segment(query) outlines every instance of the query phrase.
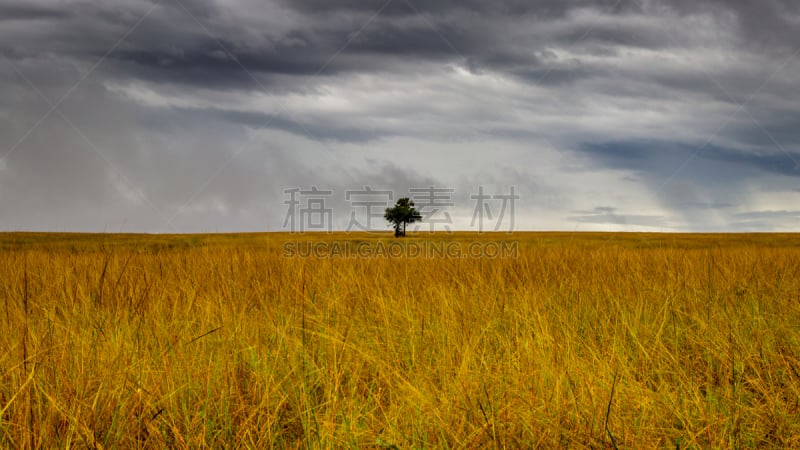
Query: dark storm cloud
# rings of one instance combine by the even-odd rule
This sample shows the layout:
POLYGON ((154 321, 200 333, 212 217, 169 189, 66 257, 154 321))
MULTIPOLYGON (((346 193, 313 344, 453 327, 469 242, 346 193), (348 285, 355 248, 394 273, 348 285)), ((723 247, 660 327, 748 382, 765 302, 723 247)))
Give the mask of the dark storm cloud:
MULTIPOLYGON (((660 29, 632 20, 632 14, 656 10, 664 4, 634 0, 572 1, 422 2, 390 1, 290 1, 283 6, 294 12, 278 26, 270 21, 270 10, 258 8, 250 14, 254 21, 244 24, 237 18, 248 16, 243 5, 183 0, 183 2, 161 2, 124 41, 104 65, 103 70, 119 69, 115 75, 214 87, 224 84, 243 89, 258 89, 258 85, 242 83, 242 66, 257 76, 273 74, 300 75, 332 74, 390 68, 413 72, 415 60, 457 61, 477 70, 500 70, 532 82, 568 84, 604 69, 578 60, 566 61, 546 57, 555 48, 568 48, 593 54, 616 53, 626 47, 657 49, 684 43, 683 33, 660 29), (593 23, 567 20, 576 11, 593 11, 595 15, 620 18, 593 23), (346 45, 338 58, 330 58, 346 45)), ((96 5, 33 6, 20 3, 3 6, 11 17, 48 19, 50 27, 44 34, 20 32, 24 40, 6 39, 0 46, 2 53, 24 59, 55 51, 61 57, 97 59, 150 9, 149 3, 128 3, 96 5)), ((758 8, 747 6, 754 2, 732 2, 729 9, 749 31, 755 14, 766 24, 791 23, 784 13, 798 8, 768 1, 758 8)), ((702 2, 666 2, 682 14, 713 14, 728 4, 709 0, 702 2)), ((773 26, 763 32, 773 35, 786 27, 773 26)))
POLYGON ((581 146, 580 151, 593 161, 593 165, 597 164, 609 168, 619 168, 635 171, 646 177, 654 183, 664 179, 684 161, 692 157, 693 153, 698 152, 699 148, 670 142, 640 141, 627 142, 587 143, 581 146))
POLYGON ((563 17, 573 10, 580 8, 591 8, 616 13, 632 10, 639 10, 641 5, 638 1, 623 0, 501 0, 490 2, 478 0, 455 1, 451 0, 433 0, 429 1, 411 0, 335 0, 331 1, 321 0, 280 0, 289 7, 310 14, 328 14, 335 11, 373 13, 380 11, 387 16, 409 16, 421 13, 436 16, 446 15, 455 12, 484 16, 530 16, 542 19, 555 19, 563 17))
POLYGON ((768 154, 764 154, 744 153, 725 151, 718 149, 711 149, 704 152, 704 156, 710 159, 732 163, 747 167, 752 167, 771 174, 788 176, 793 177, 800 177, 800 167, 797 162, 800 162, 800 152, 792 153, 787 153, 775 152, 768 154))
MULTIPOLYGON (((538 67, 538 57, 529 53, 548 42, 521 42, 524 51, 514 50, 513 35, 495 37, 493 28, 503 21, 512 20, 519 14, 532 14, 536 17, 561 17, 581 2, 472 2, 468 3, 426 2, 412 8, 402 0, 397 0, 373 17, 384 2, 292 2, 286 5, 304 14, 294 16, 295 23, 285 23, 278 29, 265 18, 266 23, 255 22, 248 27, 234 20, 229 22, 219 19, 237 6, 224 7, 210 2, 161 2, 108 58, 121 65, 120 73, 162 81, 185 82, 214 85, 225 79, 238 86, 241 82, 236 75, 244 65, 252 73, 310 75, 374 69, 374 59, 366 57, 385 55, 396 59, 387 63, 406 64, 405 70, 410 70, 415 59, 458 59, 462 53, 476 66, 504 67, 524 73, 520 65, 538 67), (338 58, 330 59, 346 42, 348 46, 338 58), (425 20, 417 13, 439 15, 425 20), (360 28, 372 18, 371 26, 360 28), (408 16, 416 20, 410 21, 398 16, 408 16)), ((0 47, 2 53, 22 59, 53 51, 62 57, 98 58, 150 10, 147 3, 108 5, 69 4, 60 8, 20 4, 5 5, 9 18, 46 18, 50 26, 45 34, 20 32, 22 40, 8 39, 0 47)), ((626 30, 604 29, 598 25, 593 40, 615 43, 627 36, 626 30)), ((579 25, 563 30, 563 36, 551 36, 552 41, 575 41, 584 27, 579 25)), ((609 9, 616 1, 586 3, 598 9, 609 9)), ((106 63, 104 69, 112 70, 113 63, 106 63)))
MULTIPOLYGON (((685 162, 691 162, 695 170, 705 162, 720 162, 741 167, 745 174, 755 175, 754 171, 761 171, 776 175, 800 177, 800 152, 784 153, 775 147, 764 153, 746 152, 722 148, 710 144, 700 143, 694 146, 687 144, 677 144, 673 142, 636 141, 632 142, 617 142, 598 144, 587 144, 582 147, 582 152, 596 161, 609 167, 631 169, 658 176, 654 181, 668 177, 685 162)), ((723 176, 731 172, 724 172, 719 175, 723 176)))
POLYGON ((24 4, 15 4, 13 3, 0 5, 0 21, 15 21, 23 20, 30 21, 42 19, 63 19, 71 16, 71 11, 52 6, 24 4))
MULTIPOLYGON (((758 42, 763 45, 776 45, 782 48, 800 46, 800 32, 794 19, 800 14, 800 7, 794 0, 768 0, 764 1, 740 0, 673 0, 659 1, 637 0, 501 0, 489 2, 477 0, 463 1, 441 0, 430 1, 382 0, 283 0, 286 6, 310 15, 323 15, 335 12, 370 14, 380 11, 381 15, 391 17, 414 16, 421 13, 430 16, 432 20, 439 20, 457 13, 461 16, 479 16, 489 21, 498 16, 506 18, 529 17, 544 20, 562 19, 577 10, 594 10, 606 14, 619 15, 667 8, 683 16, 733 14, 741 30, 751 43, 758 42)), ((642 45, 641 36, 631 36, 645 30, 632 28, 625 23, 614 27, 595 27, 591 30, 575 28, 566 30, 559 36, 571 42, 582 41, 590 34, 594 40, 610 43, 642 45)), ((662 39, 653 39, 648 43, 655 47, 665 45, 666 41, 662 39)))
MULTIPOLYGON (((630 19, 634 13, 657 10, 665 4, 683 15, 710 14, 725 11, 734 14, 748 37, 777 40, 781 46, 800 45, 791 17, 798 14, 798 6, 787 1, 733 2, 711 0, 692 2, 673 0, 665 3, 628 0, 454 2, 450 1, 408 2, 404 0, 344 1, 305 0, 285 2, 284 6, 295 12, 290 22, 277 26, 269 21, 269 10, 252 11, 253 23, 243 24, 235 19, 224 20, 243 5, 185 0, 181 2, 161 2, 111 57, 144 70, 143 76, 161 72, 186 73, 191 81, 197 73, 206 75, 212 84, 215 75, 223 79, 240 66, 225 60, 232 55, 252 72, 295 74, 314 74, 346 43, 345 55, 365 53, 400 57, 457 59, 460 55, 491 69, 506 68, 526 75, 541 65, 540 53, 553 46, 582 47, 594 52, 617 51, 620 46, 659 48, 682 42, 682 33, 667 37, 664 31, 630 20, 607 21, 589 24, 566 22, 538 37, 536 31, 577 11, 594 11, 596 15, 617 16, 630 19), (529 71, 522 70, 521 65, 531 66, 529 71)), ((22 42, 7 39, 1 47, 6 54, 22 55, 46 49, 82 56, 99 56, 148 11, 150 4, 137 2, 104 5, 74 4, 39 6, 20 2, 0 6, 0 16, 8 19, 49 19, 50 29, 22 42)), ((331 62, 327 73, 371 67, 372 61, 347 57, 331 62)))

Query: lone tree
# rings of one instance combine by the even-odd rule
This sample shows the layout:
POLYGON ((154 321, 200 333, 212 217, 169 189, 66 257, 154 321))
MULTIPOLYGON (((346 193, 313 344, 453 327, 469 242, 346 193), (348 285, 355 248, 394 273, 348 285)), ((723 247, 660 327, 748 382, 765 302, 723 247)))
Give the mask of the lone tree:
POLYGON ((421 221, 422 217, 420 213, 414 208, 415 204, 408 198, 399 198, 394 207, 386 208, 384 218, 394 227, 395 233, 395 237, 406 235, 406 225, 410 223, 421 221))

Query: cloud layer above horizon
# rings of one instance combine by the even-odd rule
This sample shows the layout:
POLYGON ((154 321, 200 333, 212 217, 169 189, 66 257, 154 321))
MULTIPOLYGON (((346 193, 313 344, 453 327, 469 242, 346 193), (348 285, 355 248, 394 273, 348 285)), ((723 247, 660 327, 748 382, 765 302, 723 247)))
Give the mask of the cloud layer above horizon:
POLYGON ((328 189, 333 228, 345 229, 355 209, 345 192, 365 187, 390 190, 398 197, 428 186, 452 190, 451 205, 440 210, 438 218, 451 217, 451 229, 470 229, 480 186, 489 194, 517 193, 513 225, 520 230, 724 231, 798 231, 800 223, 800 13, 800 3, 789 0, 665 0, 420 1, 416 0, 152 0, 78 1, 9 0, 0 4, 0 230, 183 232, 284 230, 289 189, 328 189))

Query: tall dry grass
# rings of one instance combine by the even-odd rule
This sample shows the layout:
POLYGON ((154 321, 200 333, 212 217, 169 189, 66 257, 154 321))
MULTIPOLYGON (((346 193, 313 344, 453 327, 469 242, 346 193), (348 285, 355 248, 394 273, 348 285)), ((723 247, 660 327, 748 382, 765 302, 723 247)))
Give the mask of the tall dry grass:
MULTIPOLYGON (((286 235, 194 236, 116 236, 5 234, 0 241, 0 447, 25 448, 84 447, 418 448, 539 447, 800 447, 800 238, 790 235, 625 235, 532 233, 498 237, 463 234, 408 239, 444 239, 464 243, 479 239, 518 239, 518 258, 490 258, 282 258, 282 242, 297 238, 286 235)), ((303 240, 376 240, 368 235, 303 236, 303 240)))

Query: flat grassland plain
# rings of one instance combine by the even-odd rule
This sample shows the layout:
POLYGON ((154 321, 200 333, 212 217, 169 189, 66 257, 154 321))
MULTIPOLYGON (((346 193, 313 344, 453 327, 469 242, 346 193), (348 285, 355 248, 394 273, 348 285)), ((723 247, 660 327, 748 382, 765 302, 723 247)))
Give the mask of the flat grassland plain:
POLYGON ((553 447, 800 447, 800 235, 760 234, 713 235, 560 233, 417 235, 398 240, 406 244, 448 242, 465 248, 473 242, 517 241, 517 254, 499 257, 311 255, 285 249, 286 242, 367 242, 372 248, 395 241, 389 232, 378 237, 366 234, 108 235, 7 233, 0 235, 0 447, 23 448, 86 447, 418 448, 553 447))

